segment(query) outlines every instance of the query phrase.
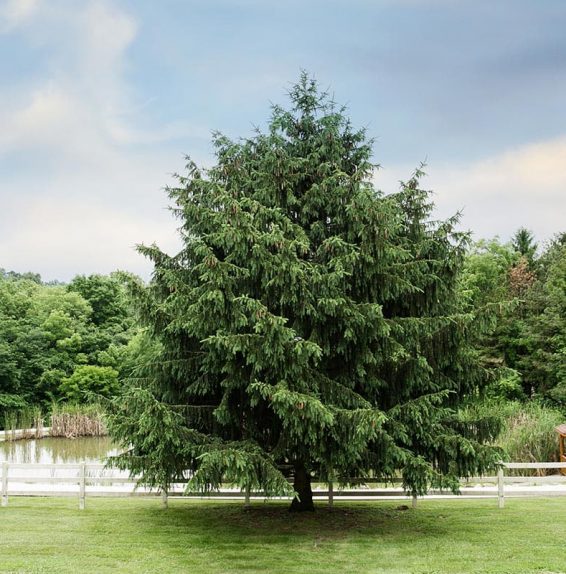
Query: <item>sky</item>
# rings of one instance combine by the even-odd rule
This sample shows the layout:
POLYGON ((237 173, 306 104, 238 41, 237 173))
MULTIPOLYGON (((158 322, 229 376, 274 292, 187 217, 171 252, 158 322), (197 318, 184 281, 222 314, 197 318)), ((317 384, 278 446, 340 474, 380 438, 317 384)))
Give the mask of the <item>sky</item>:
POLYGON ((120 268, 149 278, 152 266, 135 251, 135 244, 155 242, 170 254, 178 250, 177 223, 171 216, 164 188, 184 167, 186 154, 203 166, 214 165, 211 132, 218 130, 233 138, 250 136, 254 126, 266 125, 272 103, 286 105, 286 93, 304 69, 333 93, 336 101, 346 105, 354 126, 365 127, 374 140, 374 161, 382 166, 375 176, 375 185, 386 193, 394 192, 423 160, 427 163, 424 186, 432 191, 439 219, 462 210, 461 227, 472 231, 475 239, 498 236, 506 242, 521 225, 530 229, 541 243, 566 228, 566 0, 547 0, 160 0, 0 0, 0 269, 39 272, 45 280, 69 280, 77 274, 107 273, 120 268))

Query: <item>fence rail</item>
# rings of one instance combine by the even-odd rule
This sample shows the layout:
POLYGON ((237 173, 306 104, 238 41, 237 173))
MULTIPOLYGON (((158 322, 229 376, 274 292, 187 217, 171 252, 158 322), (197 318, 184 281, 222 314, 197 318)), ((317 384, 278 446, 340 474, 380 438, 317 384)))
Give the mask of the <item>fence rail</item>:
MULTIPOLYGON (((1 506, 8 506, 8 496, 78 496, 80 510, 85 508, 87 496, 161 496, 165 507, 169 496, 202 496, 197 494, 186 494, 184 490, 188 477, 173 484, 168 492, 136 487, 137 477, 131 477, 127 472, 106 468, 104 464, 96 463, 61 464, 35 464, 2 462, 1 467, 1 506)), ((505 496, 549 496, 566 495, 566 475, 542 476, 505 476, 505 470, 533 470, 566 469, 566 462, 542 462, 538 463, 502 463, 496 476, 472 477, 461 481, 461 497, 497 497, 499 508, 504 508, 505 496)), ((356 487, 338 488, 332 483, 313 489, 313 498, 326 500, 331 507, 335 498, 358 499, 398 498, 411 500, 414 507, 418 499, 409 495, 403 490, 400 479, 354 478, 348 479, 353 483, 360 483, 356 487)), ((229 487, 210 493, 209 497, 243 498, 248 505, 251 498, 264 498, 263 493, 244 491, 229 487)), ((453 494, 448 491, 431 490, 426 497, 445 497, 453 494)))

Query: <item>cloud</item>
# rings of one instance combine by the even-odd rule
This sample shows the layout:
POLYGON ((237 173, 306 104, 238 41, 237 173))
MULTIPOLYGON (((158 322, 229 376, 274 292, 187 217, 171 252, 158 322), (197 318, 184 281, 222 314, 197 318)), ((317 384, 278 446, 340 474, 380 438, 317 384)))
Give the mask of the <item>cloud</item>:
MULTIPOLYGON (((78 9, 70 10, 63 0, 51 0, 50 10, 41 15, 51 19, 49 27, 35 26, 46 53, 45 64, 33 79, 27 78, 23 84, 11 88, 10 98, 6 89, 0 92, 0 118, 3 128, 0 138, 0 152, 31 150, 40 148, 56 159, 57 153, 73 151, 75 160, 80 152, 95 153, 114 144, 114 133, 119 130, 123 121, 122 116, 129 106, 131 98, 122 79, 126 50, 135 37, 136 25, 132 18, 109 3, 98 1, 79 3, 78 9)), ((8 10, 12 20, 22 18, 33 9, 29 0, 21 0, 8 10)), ((40 9, 35 1, 33 10, 40 9)))
POLYGON ((4 107, 3 120, 4 129, 0 135, 0 151, 4 152, 45 147, 51 151, 64 145, 74 146, 79 138, 73 137, 77 120, 84 126, 84 122, 77 115, 80 111, 82 106, 77 104, 76 100, 55 83, 51 82, 29 95, 24 105, 12 109, 4 107))
MULTIPOLYGON (((136 243, 156 241, 165 248, 175 249, 172 239, 176 225, 165 210, 166 199, 160 189, 168 180, 167 174, 182 167, 182 155, 173 156, 163 144, 189 130, 189 126, 145 126, 138 120, 144 109, 139 105, 125 80, 128 50, 136 35, 136 21, 114 3, 96 0, 72 4, 64 0, 50 0, 50 10, 41 14, 41 20, 49 11, 50 26, 33 25, 47 54, 44 64, 34 75, 7 89, 0 89, 0 159, 3 163, 0 180, 0 267, 18 270, 36 270, 47 279, 69 279, 75 274, 124 268, 147 275, 149 267, 132 249, 136 243)), ((42 7, 26 1, 5 6, 2 15, 13 23, 31 17, 31 11, 42 7)))
MULTIPOLYGON (((182 151, 190 151, 199 163, 209 163, 209 127, 219 127, 234 136, 249 128, 248 121, 256 119, 258 100, 267 109, 267 100, 282 93, 307 53, 330 75, 331 66, 317 53, 343 46, 303 35, 301 26, 294 28, 298 40, 291 51, 279 55, 273 42, 258 56, 256 43, 235 42, 230 3, 226 2, 221 28, 228 36, 220 44, 209 23, 219 24, 215 7, 198 10, 188 4, 174 21, 152 2, 126 3, 115 0, 0 0, 0 30, 11 34, 0 37, 10 51, 5 63, 6 75, 0 95, 0 267, 40 271, 45 277, 66 279, 78 272, 113 268, 144 269, 131 247, 136 243, 156 241, 168 251, 175 224, 163 209, 167 201, 160 188, 167 183, 168 173, 182 169, 182 151), (183 115, 204 122, 206 129, 177 119, 183 115), (145 18, 153 18, 145 28, 138 25, 145 18), (186 35, 186 22, 191 21, 192 34, 186 35)), ((431 151, 452 158, 463 157, 462 142, 470 135, 478 152, 488 154, 518 137, 549 137, 556 132, 555 100, 545 91, 535 93, 546 105, 535 108, 531 91, 541 87, 532 81, 513 91, 529 102, 529 114, 520 112, 514 101, 494 98, 483 79, 472 79, 498 106, 480 119, 473 110, 488 107, 482 95, 471 107, 469 97, 459 97, 454 84, 470 88, 454 70, 466 70, 480 57, 499 54, 488 41, 479 48, 473 28, 463 50, 446 50, 463 32, 447 18, 441 30, 450 32, 448 40, 434 25, 408 29, 409 44, 392 39, 395 28, 386 24, 377 52, 370 51, 371 65, 384 59, 378 73, 371 67, 371 79, 391 80, 395 99, 381 99, 366 71, 354 66, 350 47, 342 56, 344 90, 348 93, 349 80, 355 88, 354 104, 366 97, 393 111, 384 115, 383 143, 401 133, 390 158, 411 154, 400 140, 414 141, 413 150, 431 149, 419 139, 419 133, 433 134, 438 145, 431 151), (422 127, 412 111, 424 108, 431 120, 422 127), (538 126, 535 135, 524 128, 524 117, 538 126), (431 68, 422 68, 422 48, 431 68), (552 130, 545 129, 545 117, 552 118, 552 130), (446 89, 445 78, 451 78, 454 90, 446 89), (385 57, 395 47, 392 59, 385 57)), ((447 216, 464 207, 463 227, 475 229, 476 236, 509 235, 521 224, 531 228, 540 237, 559 231, 564 204, 564 137, 514 149, 475 162, 440 164, 433 158, 425 184, 434 190, 439 216, 447 216)), ((242 38, 256 26, 266 40, 286 31, 266 24, 267 11, 248 11, 237 28, 242 38)), ((378 184, 389 192, 397 188, 397 180, 409 177, 415 165, 394 164, 393 158, 377 177, 378 184)), ((450 4, 452 0, 403 0, 404 5, 450 4)), ((364 21, 373 30, 372 7, 364 21)), ((241 0, 253 7, 264 6, 256 0, 241 0)), ((328 15, 327 25, 344 26, 328 15)), ((561 93, 552 82, 552 94, 561 93)))
POLYGON ((33 18, 39 7, 40 0, 5 0, 3 6, 0 7, 0 32, 7 32, 23 24, 33 18))
POLYGON ((149 243, 156 241, 165 251, 175 251, 178 246, 174 225, 164 211, 147 216, 131 210, 116 208, 112 210, 94 198, 90 201, 76 200, 55 201, 51 198, 38 198, 31 204, 24 198, 17 198, 2 207, 11 218, 12 225, 8 224, 10 234, 0 244, 0 266, 21 271, 30 270, 40 273, 45 280, 70 280, 75 274, 108 273, 119 268, 135 272, 148 278, 152 267, 142 256, 135 253, 135 245, 142 242, 149 243), (25 255, 25 265, 20 261, 25 255))
POLYGON ((81 39, 78 55, 82 84, 91 96, 92 100, 103 112, 119 114, 121 109, 128 106, 128 99, 127 88, 122 79, 123 72, 125 65, 125 52, 136 37, 137 25, 134 19, 129 15, 110 4, 105 2, 90 2, 77 19, 76 24, 80 32, 81 39))
MULTIPOLYGON (((475 239, 499 236, 507 240, 520 226, 525 226, 533 231, 539 240, 546 240, 556 233, 566 230, 564 215, 566 211, 566 136, 563 137, 517 147, 485 159, 467 164, 437 165, 431 163, 426 169, 428 176, 423 182, 423 187, 433 189, 437 212, 440 217, 447 217, 461 210, 463 214, 462 226, 473 230, 475 239)), ((376 177, 376 185, 386 191, 394 191, 398 186, 397 180, 409 178, 414 166, 397 165, 378 173, 376 177)))
POLYGON ((566 172, 564 168, 566 164, 566 137, 548 141, 536 143, 511 150, 494 158, 489 159, 479 163, 475 166, 471 175, 478 179, 478 183, 492 183, 507 184, 508 192, 516 197, 518 193, 526 197, 549 195, 555 197, 558 193, 563 196, 566 192, 566 172))
POLYGON ((126 73, 129 65, 128 52, 137 35, 138 27, 136 20, 115 2, 96 0, 70 4, 67 0, 50 0, 49 9, 43 5, 33 4, 40 17, 27 37, 28 42, 40 42, 45 55, 43 65, 38 72, 0 90, 0 123, 3 127, 0 137, 0 153, 31 151, 41 150, 44 157, 60 165, 66 162, 83 162, 90 166, 97 158, 101 165, 113 160, 108 156, 123 157, 136 145, 151 145, 188 137, 209 138, 210 130, 181 121, 152 125, 148 108, 156 97, 145 98, 140 104, 135 93, 126 80, 126 73), (45 19, 49 20, 48 26, 41 23, 45 19))

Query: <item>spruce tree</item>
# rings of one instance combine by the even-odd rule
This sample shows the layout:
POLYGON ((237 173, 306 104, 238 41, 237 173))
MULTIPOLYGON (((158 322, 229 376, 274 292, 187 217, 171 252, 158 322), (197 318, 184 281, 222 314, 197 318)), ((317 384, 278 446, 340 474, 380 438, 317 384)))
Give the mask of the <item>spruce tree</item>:
POLYGON ((420 188, 420 169, 393 195, 382 194, 373 187, 372 143, 363 130, 354 130, 344 111, 304 73, 290 92, 291 109, 274 106, 267 129, 237 142, 215 133, 215 166, 201 170, 189 159, 186 173, 177 177, 177 185, 168 190, 184 243, 179 253, 170 257, 156 246, 139 248, 155 265, 150 285, 132 284, 140 317, 154 346, 109 416, 110 431, 129 450, 113 463, 142 475, 142 483, 164 487, 182 476, 191 476, 189 488, 205 492, 227 482, 271 495, 295 492, 291 510, 312 510, 311 477, 347 483, 353 476, 401 476, 408 492, 421 495, 432 485, 457 489, 458 477, 479 473, 494 463, 498 453, 484 444, 494 429, 486 420, 476 420, 459 407, 481 390, 485 377, 469 344, 480 323, 473 315, 459 312, 456 283, 462 264, 467 236, 456 231, 457 218, 434 223, 429 193, 420 188), (292 489, 286 477, 294 476, 292 489))
POLYGON ((524 257, 525 257, 529 267, 531 269, 535 267, 535 257, 538 246, 531 231, 524 227, 520 227, 515 233, 512 238, 511 243, 514 249, 524 257))

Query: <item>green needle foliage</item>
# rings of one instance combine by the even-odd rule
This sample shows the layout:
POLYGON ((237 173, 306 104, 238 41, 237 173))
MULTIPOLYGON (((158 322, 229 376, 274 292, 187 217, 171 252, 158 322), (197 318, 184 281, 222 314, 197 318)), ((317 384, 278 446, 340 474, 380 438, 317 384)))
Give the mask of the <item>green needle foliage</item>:
POLYGON ((274 106, 267 130, 237 143, 217 133, 214 138, 217 165, 204 171, 189 160, 186 174, 177 176, 178 186, 168 190, 184 241, 180 253, 170 257, 155 246, 139 248, 156 266, 150 285, 132 284, 140 316, 159 352, 143 365, 110 416, 109 429, 130 450, 112 463, 143 474, 143 482, 164 487, 190 470, 190 487, 204 492, 229 480, 244 489, 262 489, 269 495, 290 493, 285 471, 294 475, 294 510, 312 509, 311 476, 346 482, 353 476, 402 474, 407 490, 421 494, 432 484, 456 488, 457 477, 478 473, 493 463, 498 453, 483 444, 493 437, 494 426, 460 414, 459 405, 484 385, 484 374, 468 344, 483 322, 472 314, 462 314, 457 299, 457 276, 462 266, 467 235, 456 232, 457 218, 433 223, 429 193, 419 188, 420 170, 392 196, 373 189, 372 143, 363 130, 355 131, 344 113, 305 73, 290 93, 291 110, 274 106))

